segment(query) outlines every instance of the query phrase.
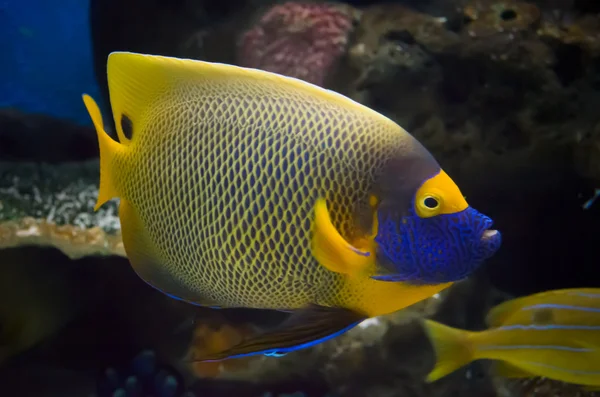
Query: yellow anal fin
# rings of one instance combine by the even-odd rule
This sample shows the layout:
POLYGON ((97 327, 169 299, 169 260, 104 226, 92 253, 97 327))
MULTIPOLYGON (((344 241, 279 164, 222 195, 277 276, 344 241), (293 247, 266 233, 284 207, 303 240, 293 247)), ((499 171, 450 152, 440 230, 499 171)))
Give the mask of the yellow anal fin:
POLYGON ((129 201, 122 199, 120 203, 119 213, 121 224, 123 244, 128 258, 135 272, 148 284, 171 298, 188 302, 192 304, 204 306, 219 306, 214 302, 208 301, 193 291, 178 279, 177 275, 169 268, 163 264, 157 249, 135 208, 129 201))
POLYGON ((113 161, 115 154, 121 150, 121 145, 110 137, 104 129, 101 112, 97 104, 91 96, 84 94, 82 98, 88 112, 96 130, 99 145, 100 159, 100 182, 98 195, 94 210, 96 211, 106 202, 113 198, 118 196, 113 179, 112 173, 113 161))
MULTIPOLYGON (((375 258, 374 252, 357 248, 346 241, 339 233, 332 223, 327 207, 326 202, 324 198, 319 198, 315 204, 311 246, 313 256, 322 265, 331 271, 346 274, 355 274, 367 271, 374 264, 375 258)), ((364 243, 360 245, 368 245, 364 243)))

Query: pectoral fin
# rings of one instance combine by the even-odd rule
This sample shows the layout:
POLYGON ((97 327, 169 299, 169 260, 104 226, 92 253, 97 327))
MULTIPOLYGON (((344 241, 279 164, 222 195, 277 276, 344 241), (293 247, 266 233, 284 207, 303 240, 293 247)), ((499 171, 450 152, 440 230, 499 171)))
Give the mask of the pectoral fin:
POLYGON ((311 244, 312 253, 316 260, 322 265, 331 271, 346 274, 354 274, 365 271, 374 263, 375 259, 374 253, 367 249, 360 249, 349 243, 343 238, 333 224, 330 217, 326 202, 324 198, 319 198, 315 205, 313 229, 313 234, 311 244))
POLYGON ((393 272, 389 269, 382 266, 377 266, 375 274, 371 278, 378 281, 397 282, 407 281, 405 275, 401 275, 393 272))
POLYGON ((256 335, 245 339, 240 343, 226 350, 216 353, 209 354, 201 357, 194 357, 192 361, 216 361, 231 358, 261 354, 269 356, 280 356, 292 351, 303 349, 320 343, 337 336, 352 328, 365 319, 365 316, 347 309, 326 307, 313 305, 295 313, 274 330, 256 335))

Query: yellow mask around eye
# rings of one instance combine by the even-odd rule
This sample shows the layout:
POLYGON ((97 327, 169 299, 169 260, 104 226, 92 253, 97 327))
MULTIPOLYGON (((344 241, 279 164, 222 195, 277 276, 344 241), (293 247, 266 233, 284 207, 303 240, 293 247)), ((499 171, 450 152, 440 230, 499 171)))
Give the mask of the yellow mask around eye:
POLYGON ((449 214, 459 212, 467 208, 468 205, 458 187, 450 177, 441 169, 440 172, 426 181, 417 191, 415 203, 415 210, 418 216, 422 218, 432 217, 441 214, 449 214))

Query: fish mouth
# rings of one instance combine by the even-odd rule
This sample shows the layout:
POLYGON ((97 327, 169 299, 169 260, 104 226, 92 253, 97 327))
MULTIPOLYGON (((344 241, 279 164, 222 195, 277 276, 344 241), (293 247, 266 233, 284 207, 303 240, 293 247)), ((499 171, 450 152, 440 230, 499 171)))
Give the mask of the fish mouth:
POLYGON ((499 233, 498 230, 492 229, 487 229, 483 231, 481 238, 481 240, 487 240, 495 238, 499 233))
POLYGON ((492 229, 493 223, 489 218, 485 223, 482 231, 480 237, 480 241, 485 251, 488 251, 486 256, 490 256, 497 251, 501 243, 501 234, 498 230, 492 229))

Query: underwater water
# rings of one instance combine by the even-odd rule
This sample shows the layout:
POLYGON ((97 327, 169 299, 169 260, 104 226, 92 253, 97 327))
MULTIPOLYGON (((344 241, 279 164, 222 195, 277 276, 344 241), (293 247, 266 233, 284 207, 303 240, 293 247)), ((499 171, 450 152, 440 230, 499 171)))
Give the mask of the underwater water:
POLYGON ((464 397, 600 396, 600 169, 600 4, 581 0, 271 1, 100 0, 53 2, 7 0, 0 3, 0 221, 0 396, 308 397, 399 396, 464 397))

